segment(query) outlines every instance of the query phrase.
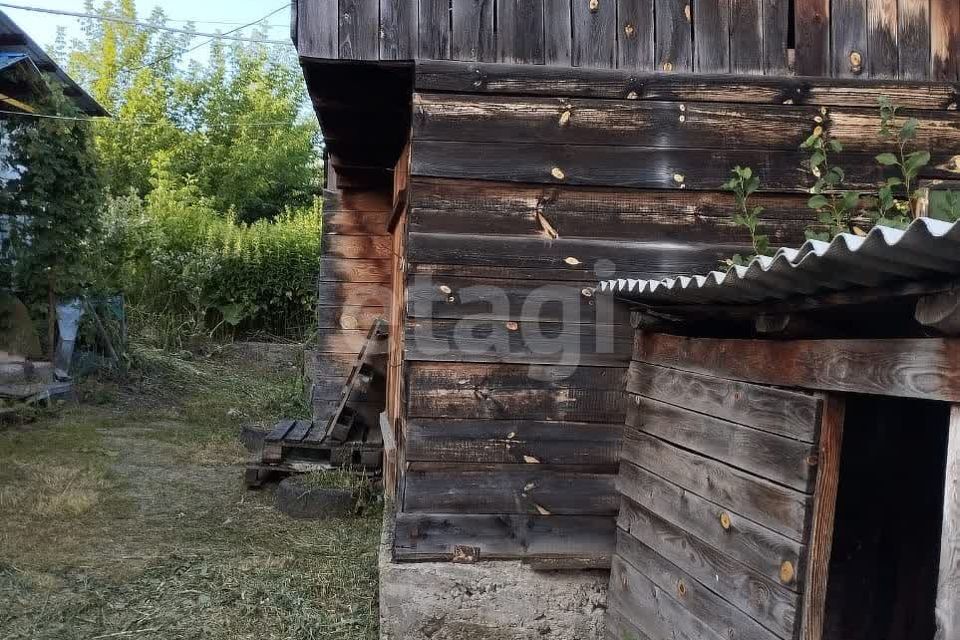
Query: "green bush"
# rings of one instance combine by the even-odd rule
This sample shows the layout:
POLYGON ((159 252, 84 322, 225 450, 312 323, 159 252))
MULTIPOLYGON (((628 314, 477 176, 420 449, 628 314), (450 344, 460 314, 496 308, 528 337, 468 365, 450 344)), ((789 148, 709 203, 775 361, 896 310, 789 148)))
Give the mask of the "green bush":
POLYGON ((309 328, 316 299, 315 281, 319 269, 321 212, 319 200, 311 207, 297 211, 287 210, 275 219, 248 224, 237 222, 232 212, 216 212, 210 201, 200 195, 195 182, 176 179, 159 163, 155 168, 153 189, 144 199, 134 193, 109 200, 103 216, 99 270, 115 289, 124 291, 138 318, 155 327, 157 347, 181 347, 167 337, 179 342, 201 333, 248 334, 259 332, 283 337, 302 338, 309 328))

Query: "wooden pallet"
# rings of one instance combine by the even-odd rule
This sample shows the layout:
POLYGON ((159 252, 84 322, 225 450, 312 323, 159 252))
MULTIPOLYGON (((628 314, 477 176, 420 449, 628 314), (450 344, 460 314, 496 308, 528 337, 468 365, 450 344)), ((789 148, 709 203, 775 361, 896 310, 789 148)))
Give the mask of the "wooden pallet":
POLYGON ((363 473, 378 473, 382 467, 384 445, 380 424, 380 415, 385 405, 385 388, 388 344, 386 323, 379 319, 372 328, 343 389, 337 410, 329 421, 323 423, 306 419, 282 419, 265 438, 260 457, 248 465, 246 479, 248 486, 259 486, 272 474, 284 474, 341 468, 363 473))

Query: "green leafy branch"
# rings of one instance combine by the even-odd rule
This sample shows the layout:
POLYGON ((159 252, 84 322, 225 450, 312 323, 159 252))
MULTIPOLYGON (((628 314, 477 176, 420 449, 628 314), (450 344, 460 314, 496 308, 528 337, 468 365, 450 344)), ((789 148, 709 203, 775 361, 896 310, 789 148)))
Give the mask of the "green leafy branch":
POLYGON ((760 216, 764 209, 760 206, 750 207, 749 198, 760 188, 760 181, 751 168, 737 166, 732 171, 733 177, 720 187, 725 190, 732 192, 735 198, 736 206, 732 219, 736 226, 745 227, 750 234, 752 250, 752 254, 747 256, 737 254, 732 257, 721 262, 721 266, 729 269, 734 266, 744 266, 756 256, 768 255, 770 250, 769 237, 760 233, 760 216))
POLYGON ((812 133, 800 147, 810 152, 808 165, 816 180, 810 191, 813 195, 808 201, 807 206, 818 213, 818 219, 821 224, 827 226, 827 232, 808 228, 805 233, 808 239, 828 241, 837 235, 850 230, 850 221, 854 217, 860 201, 860 195, 857 191, 841 190, 845 179, 845 172, 839 164, 831 162, 831 154, 843 152, 843 147, 840 141, 832 139, 823 127, 823 112, 815 118, 816 125, 812 133))
POLYGON ((919 122, 916 118, 909 118, 899 125, 897 119, 899 107, 891 103, 887 97, 881 96, 879 100, 881 121, 880 134, 883 138, 892 140, 896 146, 896 153, 887 152, 877 155, 876 160, 882 167, 897 167, 900 176, 888 178, 878 192, 877 210, 873 212, 876 223, 902 228, 908 225, 911 219, 911 204, 917 196, 915 186, 920 170, 930 162, 931 155, 928 150, 907 151, 908 144, 915 140, 919 122), (897 197, 900 193, 905 197, 897 197))

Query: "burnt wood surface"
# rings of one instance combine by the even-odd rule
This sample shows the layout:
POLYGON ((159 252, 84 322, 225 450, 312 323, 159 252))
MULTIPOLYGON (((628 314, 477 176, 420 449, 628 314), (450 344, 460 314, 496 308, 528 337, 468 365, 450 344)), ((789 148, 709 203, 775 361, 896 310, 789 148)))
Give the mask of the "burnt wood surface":
POLYGON ((643 334, 637 338, 635 357, 643 362, 750 382, 833 391, 922 398, 955 402, 960 400, 960 376, 954 367, 960 356, 960 343, 953 339, 829 340, 793 340, 783 341, 759 340, 692 339, 660 334, 643 334))
POLYGON ((944 110, 956 107, 958 89, 955 81, 937 82, 896 81, 877 79, 841 79, 798 77, 755 77, 751 76, 642 73, 632 70, 571 69, 547 66, 471 63, 448 61, 417 61, 414 88, 423 92, 485 93, 641 100, 671 100, 685 102, 716 102, 875 107, 878 95, 886 95, 895 103, 905 108, 944 110))
POLYGON ((615 526, 612 518, 591 516, 554 516, 503 514, 498 515, 456 514, 412 514, 402 513, 397 516, 394 534, 394 559, 401 561, 452 561, 455 546, 476 547, 480 549, 479 560, 535 558, 589 557, 608 565, 614 549, 615 539, 615 526))
POLYGON ((868 18, 875 2, 888 3, 892 0, 797 0, 791 13, 785 0, 702 0, 692 3, 676 0, 335 0, 298 0, 292 11, 292 35, 300 56, 346 60, 431 60, 471 61, 488 59, 532 65, 555 65, 565 70, 588 68, 635 70, 683 71, 808 76, 855 76, 869 68, 871 75, 895 79, 957 79, 955 34, 957 25, 948 0, 894 0, 893 22, 885 21, 891 37, 875 48, 869 32, 877 22, 868 18), (795 65, 788 65, 789 31, 795 34, 795 65))

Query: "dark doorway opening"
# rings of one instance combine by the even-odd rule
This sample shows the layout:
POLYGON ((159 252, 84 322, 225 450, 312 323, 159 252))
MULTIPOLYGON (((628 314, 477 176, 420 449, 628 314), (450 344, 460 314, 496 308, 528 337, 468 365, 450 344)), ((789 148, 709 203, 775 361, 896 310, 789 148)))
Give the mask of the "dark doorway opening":
POLYGON ((907 399, 850 395, 847 402, 834 539, 827 594, 824 639, 829 640, 933 640, 936 631, 935 610, 943 504, 949 406, 944 403, 907 399))

